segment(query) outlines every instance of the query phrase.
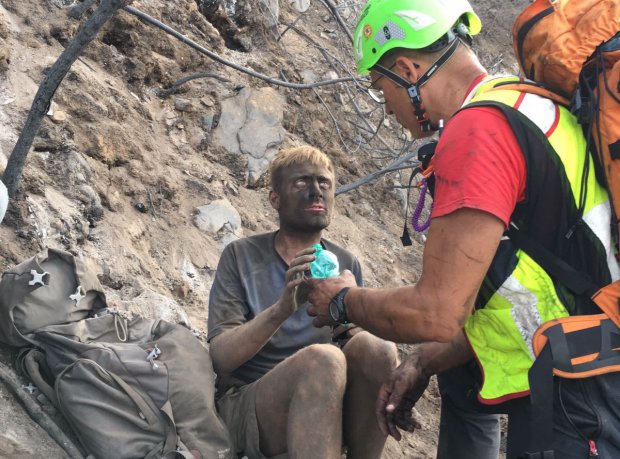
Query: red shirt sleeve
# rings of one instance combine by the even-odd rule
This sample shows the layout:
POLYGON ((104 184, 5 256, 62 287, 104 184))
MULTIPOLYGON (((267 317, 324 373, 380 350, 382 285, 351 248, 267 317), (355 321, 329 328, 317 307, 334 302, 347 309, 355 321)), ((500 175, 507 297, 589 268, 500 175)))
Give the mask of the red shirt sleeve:
POLYGON ((525 198, 526 170, 525 160, 515 136, 507 120, 499 110, 491 107, 472 107, 457 113, 447 124, 438 144, 434 158, 435 191, 432 217, 444 216, 462 208, 478 209, 492 214, 499 218, 507 225, 517 203, 525 198))

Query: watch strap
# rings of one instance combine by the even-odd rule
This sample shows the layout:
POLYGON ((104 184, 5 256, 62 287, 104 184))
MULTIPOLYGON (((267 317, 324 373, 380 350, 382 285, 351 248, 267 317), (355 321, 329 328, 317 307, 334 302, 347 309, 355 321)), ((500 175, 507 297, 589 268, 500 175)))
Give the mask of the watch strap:
POLYGON ((338 311, 338 323, 343 324, 348 324, 349 322, 346 310, 345 303, 345 297, 350 287, 344 287, 338 292, 332 301, 336 303, 338 311))

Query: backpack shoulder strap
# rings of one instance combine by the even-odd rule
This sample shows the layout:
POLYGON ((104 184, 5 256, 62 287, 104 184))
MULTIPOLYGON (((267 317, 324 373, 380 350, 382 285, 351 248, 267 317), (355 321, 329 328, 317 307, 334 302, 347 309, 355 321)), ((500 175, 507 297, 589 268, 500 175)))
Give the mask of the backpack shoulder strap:
POLYGON ((565 107, 570 107, 570 101, 566 98, 552 91, 541 84, 536 82, 527 80, 528 81, 512 81, 500 82, 494 85, 489 91, 498 90, 515 90, 521 92, 538 95, 551 100, 565 107))
POLYGON ((511 225, 507 230, 507 234, 517 247, 523 250, 553 278, 557 279, 560 283, 576 294, 591 296, 599 289, 591 280, 587 274, 574 268, 563 260, 523 232, 511 225))

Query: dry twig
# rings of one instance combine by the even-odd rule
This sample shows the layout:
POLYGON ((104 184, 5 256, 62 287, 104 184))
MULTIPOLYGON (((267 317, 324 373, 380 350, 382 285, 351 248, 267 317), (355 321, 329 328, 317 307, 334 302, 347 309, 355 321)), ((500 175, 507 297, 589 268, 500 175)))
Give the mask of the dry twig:
POLYGON ((321 0, 324 5, 328 8, 342 28, 349 38, 351 44, 353 41, 353 37, 345 21, 341 17, 335 4, 330 0, 321 0))
MULTIPOLYGON (((372 181, 387 173, 397 170, 404 163, 412 158, 417 155, 417 151, 414 151, 398 159, 390 164, 386 167, 380 170, 374 172, 353 182, 343 186, 339 187, 336 191, 336 196, 348 192, 372 181)), ((412 166, 417 165, 417 162, 412 164, 412 166)))

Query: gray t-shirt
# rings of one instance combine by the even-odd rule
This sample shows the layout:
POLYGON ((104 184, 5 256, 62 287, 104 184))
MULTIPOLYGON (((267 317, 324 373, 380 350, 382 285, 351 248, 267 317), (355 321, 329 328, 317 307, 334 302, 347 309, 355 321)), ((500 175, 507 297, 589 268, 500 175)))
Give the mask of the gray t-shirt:
MULTIPOLYGON (((258 314, 278 301, 284 288, 284 280, 288 266, 275 250, 274 243, 276 232, 247 237, 233 242, 225 248, 220 259, 209 299, 208 330, 208 341, 228 329, 236 327, 252 319, 258 314)), ((284 322, 268 343, 252 358, 233 372, 231 380, 221 382, 217 387, 221 390, 225 386, 251 383, 261 377, 284 359, 310 344, 331 342, 331 327, 315 328, 306 312, 308 303, 306 302, 284 322)), ((348 269, 355 275, 358 285, 363 285, 361 267, 356 257, 349 252, 325 240, 321 240, 322 246, 336 255, 339 261, 340 270, 348 269)))

